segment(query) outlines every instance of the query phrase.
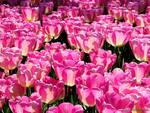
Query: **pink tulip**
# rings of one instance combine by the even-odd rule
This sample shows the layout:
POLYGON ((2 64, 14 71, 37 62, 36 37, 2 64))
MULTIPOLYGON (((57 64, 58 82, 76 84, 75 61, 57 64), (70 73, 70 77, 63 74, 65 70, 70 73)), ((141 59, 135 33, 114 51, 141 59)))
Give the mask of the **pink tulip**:
POLYGON ((76 37, 77 42, 78 46, 82 49, 80 50, 84 51, 85 53, 89 53, 93 51, 94 50, 98 50, 98 48, 102 48, 103 44, 104 44, 104 40, 105 40, 102 35, 96 32, 92 32, 84 31, 83 33, 85 34, 80 34, 77 36, 76 37))
POLYGON ((124 91, 124 93, 128 98, 134 102, 134 108, 132 110, 133 113, 135 112, 136 113, 149 113, 150 111, 149 106, 150 108, 150 103, 149 98, 150 94, 149 92, 150 90, 147 88, 136 86, 138 87, 132 87, 124 91))
POLYGON ((25 95, 26 91, 26 88, 22 87, 18 82, 17 75, 12 75, 4 79, 8 82, 5 83, 9 82, 10 83, 6 85, 9 85, 7 86, 5 94, 8 99, 13 99, 19 96, 21 96, 25 95))
POLYGON ((129 72, 125 72, 121 69, 120 68, 116 68, 114 69, 112 70, 114 71, 107 73, 105 73, 105 78, 108 79, 110 84, 114 86, 117 86, 125 84, 124 83, 124 82, 128 82, 129 84, 130 80, 131 79, 133 79, 129 76, 129 72))
POLYGON ((128 26, 124 27, 125 26, 120 26, 116 27, 108 28, 105 35, 106 35, 106 41, 111 45, 115 47, 119 47, 125 45, 129 40, 130 38, 131 40, 131 32, 132 28, 128 26))
POLYGON ((11 70, 15 69, 21 62, 22 60, 21 52, 20 49, 13 47, 15 48, 4 48, 1 50, 0 57, 1 61, 0 59, 0 67, 5 70, 6 74, 8 74, 8 71, 11 70))
POLYGON ((57 51, 53 54, 52 59, 54 63, 61 63, 61 64, 66 60, 70 60, 76 62, 77 61, 81 61, 83 57, 83 53, 76 50, 66 49, 67 50, 60 49, 60 51, 57 51))
POLYGON ((80 13, 80 9, 77 7, 73 7, 67 11, 67 17, 75 17, 79 16, 80 13))
POLYGON ((98 65, 91 63, 86 63, 84 67, 84 74, 82 75, 83 77, 85 73, 85 75, 87 75, 91 73, 97 73, 104 74, 104 67, 102 65, 98 65))
POLYGON ((18 82, 24 87, 32 87, 36 79, 37 80, 41 80, 48 74, 44 71, 46 70, 44 70, 38 66, 39 65, 31 62, 27 62, 26 64, 20 64, 17 76, 18 78, 18 82))
POLYGON ((108 11, 109 15, 113 16, 116 20, 118 20, 122 19, 123 15, 123 7, 111 7, 113 6, 109 7, 108 11))
POLYGON ((63 29, 63 26, 61 22, 57 20, 52 20, 49 22, 43 23, 43 31, 45 34, 45 42, 48 42, 52 40, 53 39, 57 39, 60 35, 63 29))
POLYGON ((95 2, 87 0, 86 1, 80 0, 79 3, 79 8, 84 9, 90 9, 95 8, 96 4, 95 2))
POLYGON ((135 77, 137 84, 141 84, 143 78, 147 77, 150 71, 149 72, 149 67, 150 65, 146 63, 142 63, 138 64, 134 62, 130 62, 132 63, 125 63, 124 67, 127 72, 130 72, 131 76, 134 77, 135 77))
POLYGON ((25 21, 32 22, 37 21, 39 18, 39 8, 37 7, 32 8, 28 7, 22 7, 22 8, 21 12, 22 10, 22 15, 25 21))
POLYGON ((77 35, 72 34, 68 34, 68 37, 67 37, 69 45, 72 47, 77 49, 78 51, 80 49, 79 45, 78 45, 76 37, 77 35))
POLYGON ((51 66, 50 62, 51 60, 49 52, 48 52, 44 50, 43 50, 39 52, 36 51, 29 53, 28 57, 27 62, 32 62, 32 63, 37 65, 38 66, 48 74, 49 74, 51 70, 51 66))
POLYGON ((42 111, 42 105, 39 95, 38 95, 35 93, 33 93, 30 97, 24 96, 20 97, 19 95, 16 99, 13 99, 9 100, 9 104, 10 108, 11 109, 13 113, 41 113, 42 111))
POLYGON ((53 65, 56 75, 59 79, 59 80, 63 80, 65 84, 65 85, 69 86, 73 86, 75 85, 75 81, 76 77, 80 76, 83 72, 84 66, 84 62, 82 61, 64 60, 62 61, 64 62, 60 63, 54 62, 53 65))
POLYGON ((135 10, 124 10, 123 13, 124 20, 128 23, 131 24, 135 23, 135 19, 138 14, 137 13, 135 10))
POLYGON ((146 11, 147 14, 150 14, 150 6, 147 6, 146 11))
POLYGON ((70 103, 64 103, 66 102, 62 103, 58 106, 54 107, 50 107, 46 113, 83 113, 84 112, 82 106, 80 105, 74 105, 70 103), (69 108, 69 109, 68 110, 68 108, 69 108))
POLYGON ((51 56, 52 57, 54 53, 55 53, 61 50, 65 50, 66 49, 66 45, 64 44, 59 43, 61 42, 58 42, 54 43, 50 43, 52 44, 46 43, 45 46, 45 50, 49 52, 51 56))
POLYGON ((97 8, 93 9, 81 9, 81 13, 84 17, 84 21, 87 23, 90 23, 95 20, 96 16, 103 14, 103 10, 101 7, 101 9, 99 8, 95 9, 97 8))
POLYGON ((108 71, 108 69, 110 69, 114 64, 116 60, 117 56, 114 54, 112 54, 110 50, 108 51, 106 51, 102 49, 98 49, 97 51, 94 51, 90 53, 90 58, 92 62, 93 63, 97 65, 102 65, 104 67, 104 71, 108 71))
POLYGON ((67 6, 58 6, 57 12, 58 12, 62 13, 63 17, 63 19, 67 17, 67 12, 71 9, 67 6))
POLYGON ((64 28, 67 34, 69 35, 70 34, 74 34, 75 32, 75 26, 81 26, 83 22, 83 18, 81 17, 77 17, 75 18, 69 18, 65 19, 64 24, 64 28))
POLYGON ((22 52, 22 56, 27 56, 29 52, 34 51, 36 48, 36 43, 37 45, 36 38, 34 37, 30 37, 30 35, 28 36, 29 35, 25 36, 18 37, 14 39, 15 41, 14 40, 15 45, 14 43, 15 47, 16 47, 20 48, 22 52))
POLYGON ((141 14, 137 16, 135 22, 136 20, 136 25, 139 26, 143 27, 147 25, 149 25, 150 19, 150 15, 142 14, 141 14))
POLYGON ((0 110, 2 110, 4 105, 6 101, 6 97, 4 96, 5 95, 0 92, 0 110))
POLYGON ((79 100, 85 105, 91 107, 95 106, 96 102, 96 99, 101 98, 103 95, 103 93, 107 92, 108 88, 108 83, 105 79, 103 75, 99 73, 92 72, 90 73, 86 74, 88 75, 84 75, 82 76, 77 78, 76 81, 77 92, 79 100))
POLYGON ((113 23, 114 20, 112 16, 108 15, 100 15, 96 17, 95 20, 96 21, 99 23, 104 23, 102 24, 107 23, 113 23))
POLYGON ((138 61, 148 61, 148 52, 150 49, 150 40, 148 35, 139 35, 138 37, 130 40, 130 46, 135 57, 138 61))
POLYGON ((48 76, 47 76, 42 80, 44 81, 39 81, 39 80, 35 82, 34 87, 35 91, 41 96, 42 103, 43 102, 47 104, 50 104, 56 101, 57 100, 61 99, 63 98, 65 94, 64 83, 62 81, 56 80, 52 78, 51 78, 48 76))
MULTIPOLYGON (((13 35, 10 32, 7 32, 7 33, 1 33, 0 36, 2 38, 0 39, 0 50, 6 47, 12 47, 13 46, 13 35)), ((4 32, 6 32, 5 30, 4 32)), ((1 29, 1 28, 0 28, 1 29)), ((1 31, 1 30, 0 31, 1 31)), ((2 32, 3 32, 3 31, 2 32)))
POLYGON ((99 113, 131 113, 132 111, 133 105, 134 107, 134 102, 130 100, 129 99, 128 97, 124 97, 116 93, 107 93, 104 98, 105 99, 97 99, 96 106, 97 108, 99 113))
POLYGON ((40 16, 44 15, 43 14, 47 15, 51 13, 52 13, 53 8, 54 6, 53 2, 43 2, 39 3, 39 8, 40 16))
POLYGON ((132 10, 136 10, 134 11, 139 12, 139 6, 138 2, 134 1, 136 2, 128 2, 127 7, 127 9, 132 10))

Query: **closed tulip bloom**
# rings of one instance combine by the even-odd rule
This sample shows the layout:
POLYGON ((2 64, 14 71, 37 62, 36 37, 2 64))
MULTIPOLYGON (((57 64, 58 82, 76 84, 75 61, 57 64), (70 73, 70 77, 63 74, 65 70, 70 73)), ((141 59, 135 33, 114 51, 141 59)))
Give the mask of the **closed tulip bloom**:
POLYGON ((130 42, 130 46, 135 57, 138 61, 148 61, 148 52, 150 49, 150 42, 149 35, 140 35, 138 36, 136 37, 138 38, 131 39, 130 42))
POLYGON ((143 62, 143 63, 138 64, 134 62, 130 62, 132 63, 125 63, 124 67, 125 69, 125 71, 130 72, 130 73, 133 78, 134 76, 137 84, 141 84, 142 83, 142 79, 147 77, 148 76, 150 71, 149 68, 150 65, 146 63, 143 62))
POLYGON ((116 54, 112 54, 112 52, 110 50, 106 51, 102 49, 98 49, 97 51, 94 51, 90 53, 90 58, 92 62, 93 63, 97 65, 102 65, 104 67, 104 71, 108 71, 108 69, 109 69, 113 66, 115 62, 117 57, 116 54))
POLYGON ((41 81, 39 81, 39 80, 35 82, 34 87, 35 91, 41 96, 42 103, 43 102, 47 104, 50 104, 56 101, 57 100, 62 99, 64 97, 65 93, 64 85, 63 81, 56 80, 52 78, 51 78, 48 76, 47 76, 41 81))
POLYGON ((13 113, 41 113, 42 111, 42 104, 40 98, 40 96, 35 93, 33 93, 30 97, 24 96, 20 97, 19 95, 16 99, 10 99, 9 102, 9 106, 13 113))
POLYGON ((39 18, 39 8, 37 7, 32 8, 30 7, 23 7, 21 11, 22 11, 22 15, 24 20, 29 22, 33 22, 38 20, 39 18))
POLYGON ((84 111, 81 105, 74 105, 70 103, 65 102, 63 103, 62 103, 58 106, 54 107, 50 107, 46 113, 83 113, 84 111))

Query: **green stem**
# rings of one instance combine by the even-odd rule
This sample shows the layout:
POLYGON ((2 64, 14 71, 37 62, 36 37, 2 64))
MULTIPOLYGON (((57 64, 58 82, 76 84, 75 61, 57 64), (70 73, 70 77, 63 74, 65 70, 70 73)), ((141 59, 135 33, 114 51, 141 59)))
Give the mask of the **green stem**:
POLYGON ((65 96, 64 101, 66 102, 70 102, 74 104, 78 103, 78 101, 76 91, 76 86, 71 87, 67 86, 65 86, 65 96))
POLYGON ((28 97, 31 96, 32 92, 30 87, 29 87, 27 88, 26 89, 26 94, 28 97))
POLYGON ((46 112, 49 108, 49 104, 43 103, 42 108, 42 110, 43 108, 42 113, 46 113, 46 112))

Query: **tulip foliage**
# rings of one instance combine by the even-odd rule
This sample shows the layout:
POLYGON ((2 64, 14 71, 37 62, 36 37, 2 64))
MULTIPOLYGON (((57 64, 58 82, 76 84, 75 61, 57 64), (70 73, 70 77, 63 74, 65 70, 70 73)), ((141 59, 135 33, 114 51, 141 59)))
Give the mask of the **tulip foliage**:
POLYGON ((5 113, 150 113, 150 0, 0 0, 0 112, 5 113))

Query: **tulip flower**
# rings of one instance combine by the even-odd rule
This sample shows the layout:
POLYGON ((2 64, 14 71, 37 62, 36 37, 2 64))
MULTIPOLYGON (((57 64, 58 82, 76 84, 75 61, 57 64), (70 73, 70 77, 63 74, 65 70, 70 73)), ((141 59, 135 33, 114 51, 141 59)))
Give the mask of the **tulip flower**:
POLYGON ((109 69, 113 66, 115 62, 117 57, 116 54, 112 54, 111 51, 106 51, 102 49, 98 49, 97 51, 94 51, 90 53, 90 58, 92 62, 93 63, 97 65, 102 65, 104 67, 104 71, 108 71, 108 69, 109 69))
POLYGON ((83 21, 82 17, 76 18, 78 17, 74 18, 69 18, 65 19, 64 24, 64 28, 67 34, 69 35, 70 34, 74 34, 75 32, 75 26, 81 26, 83 22, 83 21))
POLYGON ((98 48, 102 48, 102 47, 104 43, 104 39, 102 35, 96 32, 97 33, 92 32, 94 33, 90 32, 87 32, 87 34, 85 30, 84 33, 86 34, 79 34, 76 38, 78 46, 82 49, 80 50, 82 50, 86 53, 89 53, 93 51, 93 50, 97 50, 98 48))
POLYGON ((48 42, 52 40, 53 39, 57 39, 60 35, 63 29, 63 27, 62 23, 57 20, 51 20, 51 22, 46 23, 48 22, 44 23, 43 21, 43 31, 45 34, 45 42, 48 42))
POLYGON ((50 107, 46 113, 83 113, 84 112, 82 107, 80 106, 82 105, 72 105, 74 104, 63 102, 65 103, 62 103, 58 106, 54 107, 50 107), (68 110, 68 108, 69 108, 69 109, 68 110))
POLYGON ((47 73, 36 64, 35 64, 31 62, 27 62, 26 64, 21 64, 20 63, 19 68, 17 76, 18 78, 18 82, 24 87, 28 87, 26 88, 32 87, 36 79, 37 80, 42 80, 44 76, 46 76, 47 73))
POLYGON ((79 16, 80 13, 80 9, 77 7, 73 7, 67 11, 67 17, 75 17, 79 16))
POLYGON ((1 36, 0 43, 0 50, 6 47, 12 47, 13 45, 13 39, 12 35, 8 32, 6 33, 1 33, 0 36, 1 36))
POLYGON ((106 41, 111 45, 115 47, 119 47, 125 45, 131 38, 131 32, 132 28, 128 26, 124 27, 123 26, 121 27, 117 26, 119 27, 108 28, 105 35, 106 35, 106 41))
POLYGON ((26 88, 21 86, 18 82, 17 75, 15 75, 15 74, 10 76, 6 78, 5 77, 6 83, 8 82, 10 84, 7 84, 9 86, 7 86, 5 94, 8 99, 13 99, 19 96, 21 96, 25 95, 26 91, 26 88))
POLYGON ((53 8, 54 6, 53 2, 41 2, 39 5, 39 11, 42 17, 42 14, 46 14, 47 15, 51 13, 52 13, 53 8))
POLYGON ((96 17, 95 20, 96 21, 99 23, 104 23, 102 24, 107 23, 113 23, 114 20, 112 16, 108 15, 100 15, 96 17))
POLYGON ((84 62, 80 61, 67 60, 63 60, 63 63, 61 64, 54 62, 53 65, 54 69, 56 73, 56 76, 60 79, 58 80, 63 80, 65 84, 65 85, 69 86, 73 86, 75 85, 75 81, 76 77, 80 76, 83 72, 84 66, 84 62))
POLYGON ((15 48, 4 48, 1 50, 0 57, 1 61, 0 59, 0 67, 5 70, 6 74, 9 74, 9 70, 13 70, 14 69, 21 63, 22 59, 21 53, 20 49, 13 47, 15 48))
POLYGON ((32 8, 28 7, 23 7, 21 11, 22 11, 22 15, 24 20, 28 22, 33 22, 38 20, 39 18, 39 8, 37 7, 32 8))
POLYGON ((59 43, 61 42, 58 42, 54 43, 50 43, 52 44, 46 43, 45 46, 45 50, 49 52, 51 56, 52 57, 54 53, 60 51, 61 50, 65 50, 66 49, 66 45, 64 44, 59 43))
POLYGON ((149 106, 150 106, 150 102, 148 98, 149 98, 150 95, 149 90, 149 89, 143 87, 137 86, 136 87, 132 87, 128 89, 127 89, 123 92, 124 94, 125 95, 132 101, 134 102, 134 106, 132 110, 132 113, 148 113, 150 111, 149 106))
POLYGON ((113 6, 109 7, 108 11, 109 15, 113 16, 116 20, 121 20, 123 16, 123 7, 111 7, 113 6))
POLYGON ((41 81, 39 81, 39 80, 35 82, 34 87, 35 91, 41 96, 42 103, 43 102, 47 104, 50 104, 56 101, 57 100, 61 99, 63 98, 65 94, 64 83, 62 81, 56 80, 52 78, 51 78, 48 76, 47 76, 41 81))
POLYGON ((123 85, 123 84, 125 81, 129 83, 130 81, 130 79, 132 79, 129 74, 130 73, 126 71, 125 73, 122 69, 118 68, 114 68, 116 69, 113 69, 113 71, 108 73, 105 73, 105 78, 108 79, 110 84, 115 86, 116 84, 116 86, 119 85, 123 85))
POLYGON ((106 91, 107 93, 108 87, 108 83, 105 79, 103 75, 99 73, 94 73, 96 72, 92 73, 92 72, 90 73, 77 78, 76 81, 77 92, 79 100, 85 105, 89 107, 91 107, 95 106, 96 102, 96 99, 101 98, 106 91))
POLYGON ((18 37, 14 39, 14 43, 15 47, 16 47, 20 48, 22 52, 22 56, 27 56, 29 52, 34 51, 36 49, 36 45, 37 43, 35 37, 25 36, 20 36, 22 37, 18 37))
POLYGON ((135 57, 138 61, 148 61, 148 52, 150 49, 150 40, 148 35, 140 35, 138 36, 136 37, 138 38, 131 39, 130 42, 130 46, 135 57))
POLYGON ((129 99, 128 97, 124 97, 116 93, 107 93, 104 98, 103 100, 103 98, 101 99, 102 98, 97 99, 96 105, 99 113, 109 113, 107 112, 112 113, 131 113, 134 105, 134 102, 129 99))
POLYGON ((143 27, 150 24, 149 23, 150 18, 149 20, 150 16, 145 14, 146 15, 142 14, 141 14, 137 16, 135 22, 136 20, 136 25, 139 26, 143 27))
POLYGON ((24 96, 20 97, 19 95, 16 99, 10 99, 9 102, 10 109, 11 109, 13 113, 27 113, 25 112, 32 113, 41 113, 42 111, 42 105, 41 103, 40 96, 35 93, 33 93, 30 97, 24 96))
POLYGON ((96 16, 103 14, 103 9, 101 8, 102 9, 98 8, 99 9, 94 8, 96 9, 81 9, 81 13, 84 17, 84 21, 87 23, 90 23, 95 20, 96 16))
POLYGON ((123 12, 123 16, 125 21, 130 24, 134 24, 135 23, 135 19, 137 16, 138 15, 136 11, 134 10, 129 11, 131 10, 124 10, 123 12))
POLYGON ((147 14, 150 14, 150 6, 147 6, 146 11, 147 14))
POLYGON ((5 95, 0 92, 0 110, 2 110, 4 105, 6 101, 6 97, 4 96, 5 95))
POLYGON ((143 78, 147 77, 150 71, 149 72, 149 67, 150 65, 146 63, 142 63, 138 64, 134 62, 130 62, 132 63, 125 63, 124 67, 127 72, 130 72, 131 76, 134 77, 135 77, 137 84, 141 84, 143 78))

